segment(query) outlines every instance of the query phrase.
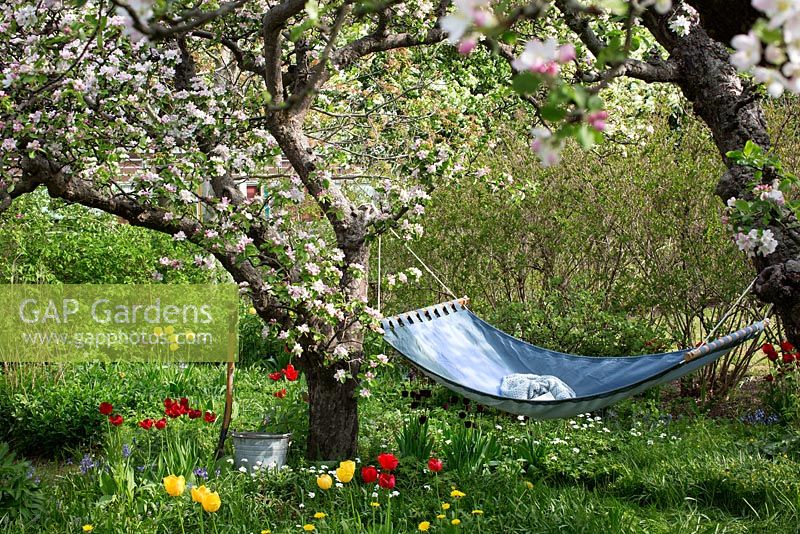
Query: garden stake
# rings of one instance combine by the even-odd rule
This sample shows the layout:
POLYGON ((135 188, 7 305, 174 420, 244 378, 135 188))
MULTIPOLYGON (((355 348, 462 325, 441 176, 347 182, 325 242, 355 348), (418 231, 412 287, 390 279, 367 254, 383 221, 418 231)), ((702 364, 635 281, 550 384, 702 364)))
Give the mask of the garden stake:
POLYGON ((220 431, 220 435, 215 456, 218 461, 224 454, 224 446, 231 420, 233 396, 234 364, 234 361, 229 361, 227 365, 226 396, 222 423, 220 431))

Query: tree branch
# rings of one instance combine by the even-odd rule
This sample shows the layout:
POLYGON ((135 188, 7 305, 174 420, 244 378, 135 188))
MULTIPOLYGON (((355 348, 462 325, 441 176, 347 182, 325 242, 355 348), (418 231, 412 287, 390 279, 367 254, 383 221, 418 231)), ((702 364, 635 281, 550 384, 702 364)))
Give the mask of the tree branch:
POLYGON ((274 103, 279 103, 283 101, 284 88, 282 70, 282 60, 281 33, 287 21, 301 12, 305 6, 305 0, 286 0, 269 10, 262 16, 262 36, 264 40, 263 51, 265 63, 264 79, 268 90, 272 97, 274 103))

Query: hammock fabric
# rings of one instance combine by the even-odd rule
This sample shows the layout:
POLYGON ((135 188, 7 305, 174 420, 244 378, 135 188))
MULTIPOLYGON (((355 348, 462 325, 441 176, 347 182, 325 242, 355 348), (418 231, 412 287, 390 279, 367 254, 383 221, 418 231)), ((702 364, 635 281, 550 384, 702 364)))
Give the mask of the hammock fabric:
POLYGON ((537 419, 565 418, 598 410, 653 386, 674 380, 716 360, 742 343, 759 335, 765 328, 765 322, 758 322, 698 348, 667 353, 627 357, 589 357, 561 353, 534 346, 504 333, 480 319, 465 307, 465 299, 459 299, 391 317, 382 321, 385 340, 425 374, 449 389, 482 404, 504 411, 537 419), (522 400, 505 397, 500 394, 500 385, 503 377, 516 373, 557 376, 576 392, 575 398, 556 400, 522 400))

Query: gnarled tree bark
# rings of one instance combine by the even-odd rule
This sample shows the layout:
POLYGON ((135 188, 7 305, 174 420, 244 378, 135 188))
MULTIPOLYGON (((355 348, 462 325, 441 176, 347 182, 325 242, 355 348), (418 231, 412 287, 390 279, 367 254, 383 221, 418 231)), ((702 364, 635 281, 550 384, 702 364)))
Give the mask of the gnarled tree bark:
MULTIPOLYGON (((687 36, 679 38, 667 28, 668 17, 659 17, 649 14, 644 18, 647 27, 670 54, 670 59, 679 67, 676 83, 693 106, 694 111, 707 125, 723 160, 728 168, 717 184, 716 194, 724 201, 731 197, 752 198, 753 175, 750 169, 737 165, 726 157, 727 152, 743 148, 748 139, 765 148, 770 148, 770 139, 764 114, 754 86, 747 80, 740 76, 730 62, 730 53, 725 45, 711 36, 718 35, 728 39, 733 28, 739 30, 738 11, 731 3, 726 3, 727 13, 719 10, 716 2, 695 2, 705 27, 695 27, 687 36), (738 20, 727 20, 732 17, 738 20)), ((774 222, 770 227, 779 242, 778 249, 767 257, 757 256, 753 262, 758 274, 755 291, 761 300, 774 304, 784 326, 788 337, 794 344, 800 344, 800 234, 774 222)), ((742 12, 752 16, 752 10, 747 2, 742 5, 742 12)))

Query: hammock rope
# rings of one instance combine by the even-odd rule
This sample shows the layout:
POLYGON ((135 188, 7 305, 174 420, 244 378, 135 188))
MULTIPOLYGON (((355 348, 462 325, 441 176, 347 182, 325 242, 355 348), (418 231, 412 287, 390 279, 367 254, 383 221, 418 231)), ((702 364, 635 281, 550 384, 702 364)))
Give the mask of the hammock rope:
POLYGON ((442 287, 447 295, 455 299, 457 298, 455 294, 434 272, 408 245, 396 231, 392 228, 390 228, 390 232, 398 239, 401 241, 406 249, 420 264, 442 287))
POLYGON ((707 344, 713 337, 719 328, 728 318, 739 305, 742 301, 751 291, 758 277, 756 276, 733 304, 709 333, 703 341, 703 345, 707 344))

